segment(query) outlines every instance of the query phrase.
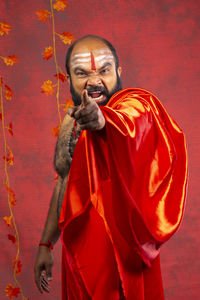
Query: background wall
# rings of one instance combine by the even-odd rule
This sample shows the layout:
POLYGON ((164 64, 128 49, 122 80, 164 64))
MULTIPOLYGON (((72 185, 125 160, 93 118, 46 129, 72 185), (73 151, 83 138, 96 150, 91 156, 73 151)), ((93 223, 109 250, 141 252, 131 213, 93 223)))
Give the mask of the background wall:
MULTIPOLYGON (((89 33, 104 36, 116 46, 123 70, 122 77, 124 87, 134 86, 144 88, 154 93, 163 103, 167 110, 185 132, 187 141, 189 162, 189 179, 187 200, 184 218, 181 227, 173 238, 163 246, 161 254, 163 281, 167 300, 179 300, 198 299, 200 291, 200 265, 199 252, 200 248, 199 233, 200 224, 199 183, 199 154, 200 150, 199 135, 199 111, 200 43, 200 0, 121 0, 99 1, 68 0, 68 6, 62 12, 54 10, 56 33, 69 32, 73 33, 76 39, 89 33)), ((61 246, 59 241, 54 250, 55 264, 50 295, 40 295, 36 289, 33 278, 33 266, 53 188, 55 174, 52 164, 56 139, 50 130, 59 124, 55 94, 48 96, 41 92, 41 86, 45 80, 55 81, 56 68, 53 58, 44 61, 42 54, 44 48, 52 45, 52 24, 49 16, 46 23, 38 21, 35 12, 42 9, 51 11, 49 0, 26 1, 14 0, 1 0, 0 5, 0 20, 11 24, 12 28, 8 35, 0 36, 0 53, 2 57, 15 54, 20 60, 12 66, 6 66, 2 58, 0 62, 0 75, 13 92, 13 101, 4 100, 4 112, 6 124, 12 122, 14 135, 6 134, 7 141, 14 154, 14 166, 8 165, 10 186, 15 193, 17 200, 16 206, 12 207, 19 235, 20 260, 22 264, 21 274, 17 275, 25 296, 29 299, 60 299, 60 266, 61 246)), ((1 217, 0 230, 1 255, 0 260, 0 299, 7 299, 4 289, 10 283, 14 286, 12 264, 12 260, 16 255, 17 245, 8 240, 7 234, 14 232, 5 223, 4 216, 9 216, 9 209, 7 199, 7 191, 3 185, 5 181, 4 154, 3 134, 0 130, 0 213, 1 217)), ((68 48, 56 34, 56 44, 58 64, 64 70, 65 53, 68 48)), ((64 103, 66 98, 70 97, 68 84, 60 81, 61 89, 60 102, 64 103)))

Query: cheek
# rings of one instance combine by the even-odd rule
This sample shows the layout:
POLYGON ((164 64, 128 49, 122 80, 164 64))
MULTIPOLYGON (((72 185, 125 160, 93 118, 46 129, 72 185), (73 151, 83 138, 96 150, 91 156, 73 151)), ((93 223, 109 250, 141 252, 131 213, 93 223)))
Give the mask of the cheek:
POLYGON ((77 80, 72 80, 73 88, 74 86, 75 91, 80 93, 84 89, 86 82, 86 80, 82 79, 81 80, 77 79, 79 80, 75 79, 77 80))
POLYGON ((104 83, 106 86, 109 92, 112 91, 112 90, 115 86, 117 82, 117 77, 114 75, 107 77, 104 81, 104 83))

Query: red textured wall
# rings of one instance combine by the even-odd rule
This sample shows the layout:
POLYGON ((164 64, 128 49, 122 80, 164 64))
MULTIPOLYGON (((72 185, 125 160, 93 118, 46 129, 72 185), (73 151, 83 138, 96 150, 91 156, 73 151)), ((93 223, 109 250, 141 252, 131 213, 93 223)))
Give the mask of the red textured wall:
MULTIPOLYGON (((123 70, 122 77, 124 87, 132 86, 145 88, 157 95, 168 111, 185 132, 187 141, 189 161, 189 179, 187 201, 184 218, 181 227, 173 238, 163 246, 161 253, 163 278, 166 300, 181 300, 198 299, 200 291, 200 266, 199 253, 200 247, 199 230, 200 226, 199 181, 199 154, 200 150, 199 135, 199 114, 200 102, 198 98, 200 93, 199 83, 200 71, 200 36, 199 32, 200 24, 200 0, 159 0, 155 1, 147 0, 112 0, 108 1, 74 0, 68 2, 69 6, 64 11, 55 13, 56 27, 56 32, 71 31, 77 38, 90 33, 104 36, 114 44, 118 51, 123 70)), ((41 8, 49 10, 49 1, 33 1, 1 0, 0 5, 0 21, 8 22, 13 28, 9 35, 0 37, 0 56, 15 54, 19 57, 19 62, 12 67, 8 67, 0 60, 0 75, 13 90, 15 98, 11 101, 5 101, 5 113, 7 122, 12 121, 13 125, 14 136, 7 135, 7 140, 13 151, 15 159, 14 166, 8 167, 10 182, 18 200, 13 210, 20 237, 20 258, 22 262, 22 272, 18 277, 25 296, 32 300, 39 299, 60 299, 60 260, 61 246, 59 241, 54 250, 55 256, 54 278, 50 295, 41 295, 37 292, 33 278, 33 266, 37 249, 37 245, 40 238, 54 184, 53 156, 56 138, 52 136, 51 129, 59 123, 55 95, 47 96, 41 93, 40 87, 45 80, 53 80, 53 76, 56 72, 53 60, 43 61, 41 53, 45 47, 52 45, 52 29, 50 20, 45 25, 36 19, 35 12, 41 8)), ((3 217, 9 215, 6 190, 3 186, 4 177, 3 142, 2 130, 0 132, 0 212, 1 216, 0 229, 1 254, 0 259, 1 270, 0 281, 0 299, 7 299, 4 290, 8 283, 13 283, 12 272, 12 261, 17 249, 7 237, 10 230, 5 224, 3 217)), ((56 42, 58 62, 64 70, 64 60, 67 47, 58 38, 56 42)), ((61 102, 70 95, 69 88, 62 85, 61 96, 61 102)))

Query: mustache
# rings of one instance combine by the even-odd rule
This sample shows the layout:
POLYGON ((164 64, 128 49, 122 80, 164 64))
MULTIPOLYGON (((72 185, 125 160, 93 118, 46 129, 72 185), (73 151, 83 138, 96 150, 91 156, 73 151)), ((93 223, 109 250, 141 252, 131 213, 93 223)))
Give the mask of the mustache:
POLYGON ((89 94, 95 92, 100 92, 106 94, 104 95, 108 95, 108 91, 106 87, 102 86, 93 86, 86 88, 86 89, 88 93, 89 94))

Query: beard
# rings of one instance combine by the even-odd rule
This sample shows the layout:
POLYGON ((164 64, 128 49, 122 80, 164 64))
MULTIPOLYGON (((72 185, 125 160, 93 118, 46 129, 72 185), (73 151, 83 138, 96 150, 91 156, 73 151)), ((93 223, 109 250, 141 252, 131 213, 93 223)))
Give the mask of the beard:
MULTIPOLYGON (((93 86, 86 89, 88 93, 89 94, 93 92, 99 92, 106 96, 106 100, 103 102, 98 104, 99 106, 103 106, 107 104, 110 99, 114 94, 122 89, 122 85, 121 80, 117 72, 117 80, 115 85, 113 89, 112 89, 110 93, 107 88, 104 86, 93 86)), ((81 96, 77 94, 74 88, 71 79, 70 81, 70 90, 75 107, 76 106, 80 105, 82 103, 81 96)))

